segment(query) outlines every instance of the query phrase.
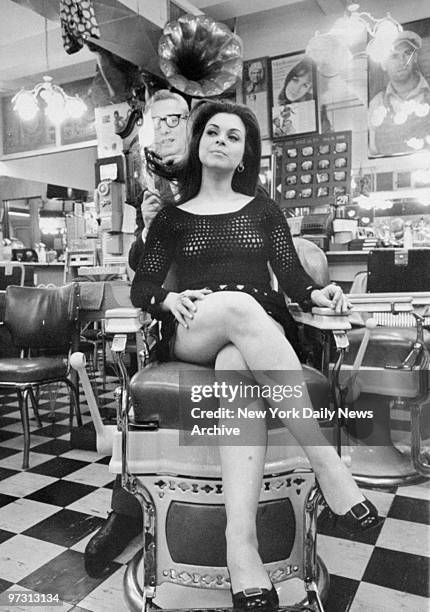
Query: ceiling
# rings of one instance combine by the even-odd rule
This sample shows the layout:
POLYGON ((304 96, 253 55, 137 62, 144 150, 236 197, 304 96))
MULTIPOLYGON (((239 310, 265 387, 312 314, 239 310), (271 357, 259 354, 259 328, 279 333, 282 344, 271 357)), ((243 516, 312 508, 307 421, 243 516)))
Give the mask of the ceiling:
MULTIPOLYGON (((95 56, 85 47, 73 55, 68 55, 63 48, 59 16, 60 0, 1 0, 0 41, 0 95, 12 94, 22 87, 27 87, 44 74, 48 73, 61 83, 94 75, 95 67, 95 56)), ((160 32, 167 19, 167 0, 93 0, 97 19, 102 31, 102 36, 113 42, 124 38, 128 39, 130 29, 140 22, 140 28, 136 36, 142 37, 142 30, 160 32), (118 35, 118 27, 121 32, 126 32, 125 36, 118 35)), ((174 3, 195 14, 203 12, 218 20, 226 20, 236 17, 240 18, 253 14, 303 2, 307 2, 318 6, 322 12, 342 10, 347 0, 173 0, 174 3)))

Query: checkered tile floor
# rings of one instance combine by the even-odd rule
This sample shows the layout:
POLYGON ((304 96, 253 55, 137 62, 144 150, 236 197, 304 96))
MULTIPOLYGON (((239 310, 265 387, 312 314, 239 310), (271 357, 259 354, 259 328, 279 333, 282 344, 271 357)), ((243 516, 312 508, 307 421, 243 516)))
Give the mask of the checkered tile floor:
MULTIPOLYGON (((55 411, 51 412, 48 398, 41 402, 42 429, 31 420, 31 443, 30 468, 24 472, 21 468, 23 441, 21 423, 15 396, 0 396, 0 595, 0 601, 7 601, 4 594, 15 590, 58 593, 64 607, 44 607, 30 608, 49 612, 63 611, 120 612, 127 610, 122 595, 122 580, 126 564, 139 548, 138 538, 108 567, 101 578, 93 579, 86 575, 83 562, 83 552, 89 539, 106 518, 110 505, 113 476, 107 469, 108 458, 92 452, 69 448, 68 397, 61 388, 55 397, 55 411)), ((376 504, 385 519, 379 533, 354 539, 339 538, 324 525, 319 524, 318 551, 331 573, 331 586, 325 612, 423 612, 429 609, 429 563, 430 549, 428 528, 430 503, 430 483, 382 491, 366 491, 366 495, 376 504)), ((98 387, 99 401, 108 409, 113 404, 112 395, 113 379, 109 379, 106 391, 98 387)), ((31 609, 1 603, 0 612, 31 609)), ((83 403, 84 422, 91 421, 83 403)))

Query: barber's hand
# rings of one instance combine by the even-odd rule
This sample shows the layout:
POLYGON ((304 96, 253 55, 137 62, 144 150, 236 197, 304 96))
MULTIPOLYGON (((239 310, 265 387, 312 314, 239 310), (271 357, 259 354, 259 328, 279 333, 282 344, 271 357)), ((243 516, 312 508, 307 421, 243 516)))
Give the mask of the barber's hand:
POLYGON ((210 289, 204 288, 201 290, 186 290, 180 293, 169 292, 162 304, 163 309, 170 311, 178 322, 186 328, 188 328, 187 319, 193 319, 194 315, 197 310, 196 301, 204 299, 209 294, 213 292, 210 289))
POLYGON ((330 284, 320 290, 314 290, 311 294, 311 300, 316 306, 323 307, 327 307, 335 310, 336 314, 345 313, 353 306, 348 301, 342 290, 338 285, 330 284))
POLYGON ((143 197, 141 205, 141 210, 144 223, 146 229, 148 229, 152 222, 155 217, 162 208, 158 190, 154 192, 149 190, 150 189, 145 189, 143 193, 143 197))

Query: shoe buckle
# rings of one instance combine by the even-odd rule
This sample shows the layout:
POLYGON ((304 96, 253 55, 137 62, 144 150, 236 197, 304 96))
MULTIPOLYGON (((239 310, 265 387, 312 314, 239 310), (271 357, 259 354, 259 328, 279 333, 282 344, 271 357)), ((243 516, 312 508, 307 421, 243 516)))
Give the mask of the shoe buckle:
POLYGON ((243 590, 243 594, 247 597, 255 596, 259 595, 263 595, 263 589, 259 587, 251 587, 243 590))
POLYGON ((360 521, 361 521, 365 518, 370 515, 370 510, 367 505, 363 502, 360 502, 354 506, 350 511, 354 518, 360 521), (359 508, 363 508, 364 510, 363 514, 359 514, 355 511, 359 508))

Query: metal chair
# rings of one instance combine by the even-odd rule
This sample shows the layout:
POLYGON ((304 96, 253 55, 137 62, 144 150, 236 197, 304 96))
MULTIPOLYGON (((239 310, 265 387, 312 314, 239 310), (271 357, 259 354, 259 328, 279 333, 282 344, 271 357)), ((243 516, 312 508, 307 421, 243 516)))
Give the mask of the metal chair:
POLYGON ((9 286, 6 291, 6 299, 4 324, 10 333, 14 345, 20 349, 22 357, 0 359, 0 389, 15 389, 18 395, 19 405, 23 425, 24 441, 23 469, 29 468, 29 452, 30 442, 28 404, 30 398, 38 425, 41 426, 36 396, 37 391, 41 386, 55 382, 65 382, 70 390, 70 426, 73 421, 73 416, 75 412, 78 426, 82 424, 77 390, 68 378, 69 369, 66 357, 78 337, 79 284, 72 284, 58 288, 42 288, 9 286))

